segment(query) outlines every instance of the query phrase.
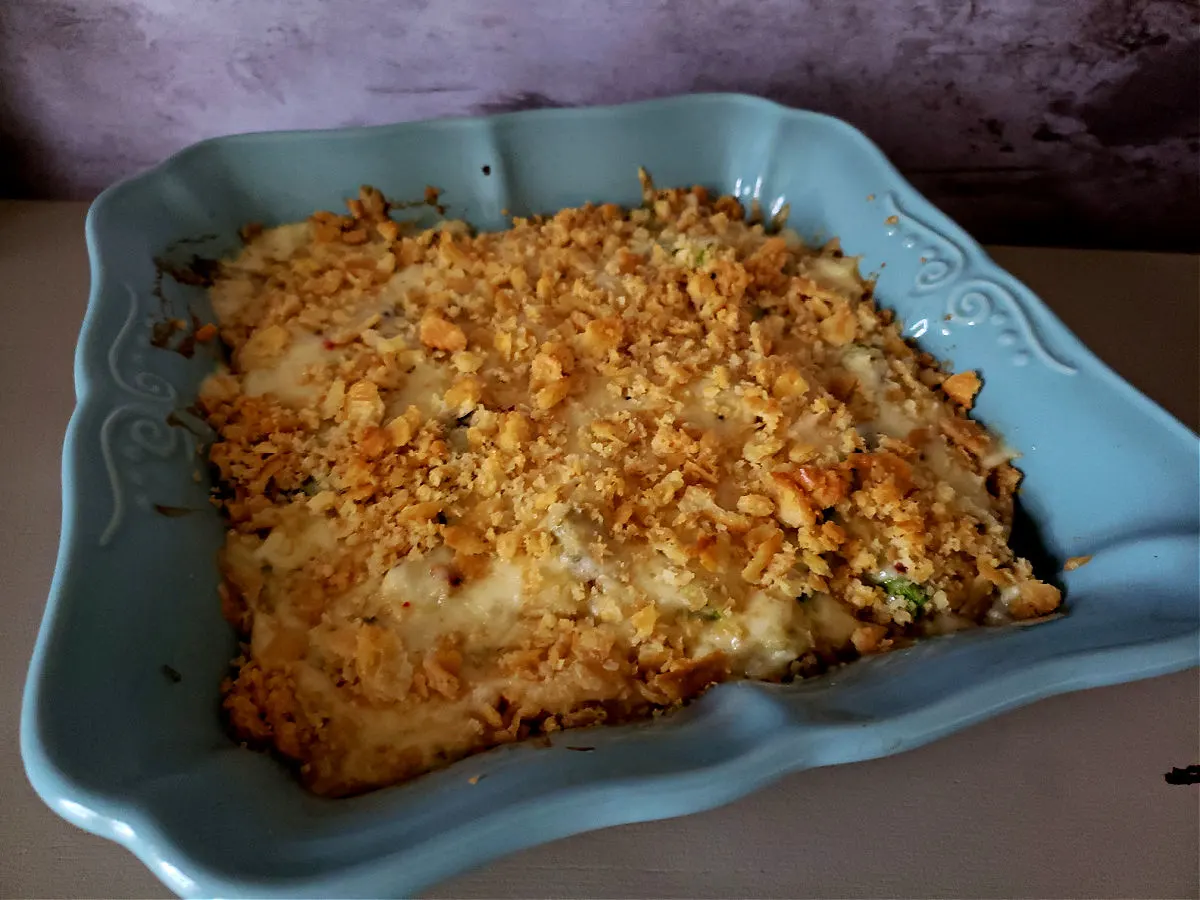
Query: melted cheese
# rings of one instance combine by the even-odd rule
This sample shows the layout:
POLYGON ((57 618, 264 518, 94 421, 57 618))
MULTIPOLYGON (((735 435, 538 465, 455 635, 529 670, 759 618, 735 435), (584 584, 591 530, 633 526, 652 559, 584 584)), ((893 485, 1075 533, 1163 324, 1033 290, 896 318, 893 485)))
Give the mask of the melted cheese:
POLYGON ((450 553, 435 553, 423 559, 407 561, 389 570, 380 587, 381 600, 396 624, 395 631, 407 649, 424 650, 434 646, 442 636, 461 635, 467 643, 478 648, 504 646, 508 635, 522 614, 525 596, 522 567, 496 560, 489 567, 487 577, 472 580, 460 586, 451 585, 450 553))
POLYGON ((250 396, 271 395, 292 406, 303 406, 319 396, 321 389, 319 384, 308 378, 307 373, 310 367, 328 362, 331 356, 330 350, 325 349, 321 339, 303 332, 296 332, 278 360, 272 366, 252 369, 245 372, 243 380, 243 391, 250 396))

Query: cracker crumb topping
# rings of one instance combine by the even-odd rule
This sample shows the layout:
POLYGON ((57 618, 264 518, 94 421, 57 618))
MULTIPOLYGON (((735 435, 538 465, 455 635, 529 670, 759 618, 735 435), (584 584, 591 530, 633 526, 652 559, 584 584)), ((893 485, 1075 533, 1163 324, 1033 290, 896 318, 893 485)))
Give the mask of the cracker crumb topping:
POLYGON ((1020 478, 999 440, 967 416, 982 385, 974 371, 948 375, 908 343, 836 242, 817 249, 751 221, 735 197, 712 197, 703 187, 661 190, 642 172, 644 206, 591 205, 513 220, 510 230, 482 234, 451 220, 420 232, 393 219, 383 194, 365 187, 342 214, 322 211, 293 226, 244 228, 242 252, 223 263, 210 293, 231 363, 202 386, 200 405, 218 437, 209 454, 221 481, 212 498, 227 518, 221 606, 245 639, 223 702, 235 733, 290 758, 314 791, 339 796, 399 781, 483 748, 564 728, 636 718, 679 704, 726 678, 789 679, 966 625, 1047 616, 1062 598, 1007 546, 1013 495, 1020 478))

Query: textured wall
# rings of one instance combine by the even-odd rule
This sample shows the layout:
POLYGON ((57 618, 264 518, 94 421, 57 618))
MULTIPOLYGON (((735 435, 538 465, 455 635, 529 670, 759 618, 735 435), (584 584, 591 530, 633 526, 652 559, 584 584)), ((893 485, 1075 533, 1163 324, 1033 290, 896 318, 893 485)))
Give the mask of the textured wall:
POLYGON ((626 3, 615 0, 359 0, 0 0, 0 195, 83 197, 201 137, 237 131, 372 123, 553 105, 605 103, 698 90, 740 90, 842 116, 867 131, 921 188, 982 239, 1023 243, 1188 247, 1197 246, 1200 8, 1194 0, 916 0, 665 0, 626 3))

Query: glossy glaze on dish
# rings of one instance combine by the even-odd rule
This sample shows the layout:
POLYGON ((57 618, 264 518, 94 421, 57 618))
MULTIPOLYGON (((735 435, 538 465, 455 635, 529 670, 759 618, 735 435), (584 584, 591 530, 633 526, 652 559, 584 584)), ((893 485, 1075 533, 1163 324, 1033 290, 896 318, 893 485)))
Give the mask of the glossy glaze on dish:
POLYGON ((249 639, 224 701, 236 733, 293 759, 314 791, 339 795, 392 783, 477 750, 566 727, 640 717, 685 702, 720 680, 788 680, 925 635, 1052 613, 1061 599, 1006 546, 1017 474, 1004 447, 966 415, 981 384, 973 371, 948 377, 905 342, 835 242, 818 250, 749 222, 735 198, 711 199, 703 188, 656 191, 645 178, 643 208, 585 207, 516 222, 510 231, 472 236, 458 221, 403 235, 379 192, 365 188, 344 217, 327 214, 251 236, 243 253, 224 265, 211 294, 233 367, 206 382, 201 403, 220 438, 212 448, 230 529, 223 557, 225 609, 249 639))

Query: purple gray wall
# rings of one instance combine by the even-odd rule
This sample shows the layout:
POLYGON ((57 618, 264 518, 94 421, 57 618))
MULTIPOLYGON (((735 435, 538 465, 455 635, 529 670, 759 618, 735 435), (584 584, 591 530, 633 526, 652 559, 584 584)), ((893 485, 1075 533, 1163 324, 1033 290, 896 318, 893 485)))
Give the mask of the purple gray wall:
POLYGON ((882 0, 491 0, 329 0, 0 0, 0 196, 89 197, 106 184, 205 136, 249 130, 350 125, 543 106, 606 103, 692 91, 743 91, 842 116, 866 131, 925 192, 983 240, 1036 244, 1193 248, 1197 247, 1200 6, 1193 0, 984 0, 893 2, 882 0))

